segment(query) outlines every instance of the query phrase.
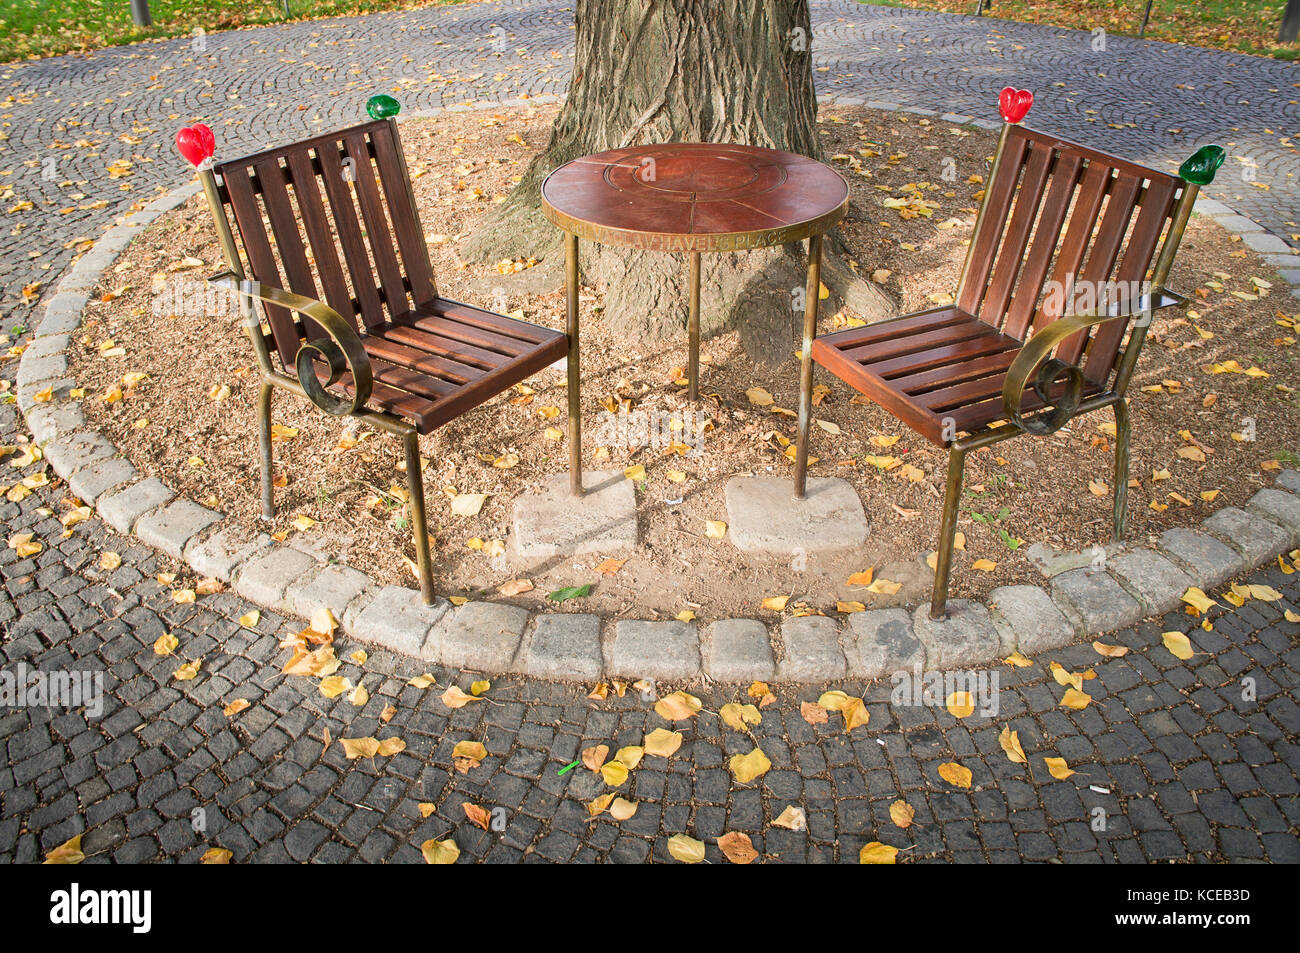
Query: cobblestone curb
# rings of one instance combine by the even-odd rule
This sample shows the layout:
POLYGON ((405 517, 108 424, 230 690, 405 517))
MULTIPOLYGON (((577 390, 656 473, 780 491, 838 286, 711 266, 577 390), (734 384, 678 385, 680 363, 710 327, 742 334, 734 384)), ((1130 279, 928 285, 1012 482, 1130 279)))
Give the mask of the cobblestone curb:
MULTIPOLYGON (((987 604, 952 599, 950 617, 938 624, 928 619, 927 607, 873 609, 846 617, 785 618, 774 627, 749 619, 719 619, 706 629, 691 623, 620 619, 605 628, 597 616, 555 612, 533 612, 498 603, 469 603, 453 610, 442 598, 425 608, 415 590, 381 585, 354 567, 326 566, 317 557, 265 537, 243 538, 216 512, 177 495, 156 478, 143 479, 102 433, 86 427, 80 408, 69 396, 66 351, 94 285, 132 240, 150 223, 199 192, 196 182, 173 190, 117 224, 63 277, 18 365, 18 405, 55 471, 113 527, 185 562, 198 573, 231 582, 236 593, 270 608, 304 617, 321 604, 329 606, 351 637, 444 665, 585 681, 604 676, 691 678, 703 675, 722 682, 768 677, 797 682, 820 682, 852 674, 875 678, 919 663, 927 670, 982 666, 1018 649, 1029 655, 1115 630, 1174 607, 1188 584, 1208 589, 1300 545, 1300 470, 1282 471, 1274 488, 1261 489, 1242 509, 1223 508, 1197 527, 1168 530, 1156 547, 1111 547, 1098 567, 1079 554, 1063 554, 1046 587, 1008 586, 990 593, 987 604), (38 403, 34 396, 48 387, 54 396, 38 403)), ((1219 202, 1202 198, 1195 205, 1275 266, 1300 299, 1300 258, 1258 225, 1219 202)), ((996 131, 997 122, 844 96, 823 95, 818 102, 905 112, 996 131)), ((455 111, 526 104, 509 100, 448 108, 455 111)), ((432 109, 409 116, 419 119, 440 112, 432 109)), ((525 101, 532 104, 558 100, 541 96, 525 101)))

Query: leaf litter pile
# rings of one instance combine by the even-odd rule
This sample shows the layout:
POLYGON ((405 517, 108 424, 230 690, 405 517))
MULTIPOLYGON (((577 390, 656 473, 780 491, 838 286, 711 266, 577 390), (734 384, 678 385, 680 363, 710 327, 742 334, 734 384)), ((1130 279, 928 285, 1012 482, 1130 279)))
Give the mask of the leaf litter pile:
MULTIPOLYGON (((732 332, 703 343, 703 431, 696 456, 670 436, 696 411, 684 396, 685 337, 666 346, 629 345, 601 322, 599 289, 583 288, 584 458, 587 469, 620 470, 635 484, 639 525, 637 550, 524 566, 513 555, 510 538, 514 498, 567 466, 564 371, 551 368, 421 440, 437 589, 455 601, 495 597, 526 606, 705 621, 728 616, 833 615, 927 599, 947 456, 819 368, 810 474, 848 479, 864 502, 871 533, 861 550, 790 559, 742 554, 729 541, 723 486, 731 475, 792 473, 798 369, 794 352, 777 368, 755 367, 732 332), (669 422, 661 444, 632 446, 598 438, 602 415, 623 410, 669 422)), ((1266 264, 1206 218, 1192 218, 1170 284, 1193 299, 1189 311, 1156 317, 1130 393, 1133 418, 1129 538, 1140 542, 1171 526, 1191 524, 1223 505, 1239 505, 1300 454, 1300 421, 1296 413, 1297 303, 1266 264)), ((198 282, 223 267, 208 212, 197 197, 151 225, 104 276, 70 352, 85 412, 143 472, 232 517, 247 532, 258 530, 255 357, 235 318, 154 314, 155 292, 180 278, 198 282)), ((827 156, 852 184, 852 205, 842 228, 858 272, 883 286, 907 312, 950 302, 995 142, 993 134, 940 122, 855 108, 835 108, 820 116, 827 156)), ((1022 436, 969 457, 952 594, 980 597, 996 586, 1041 579, 1024 552, 1035 541, 1074 551, 1110 541, 1114 418, 1102 411, 1048 438, 1022 436)), ((457 246, 512 185, 549 134, 550 109, 467 113, 403 123, 403 138, 440 293, 561 330, 564 326, 563 268, 530 259, 466 265, 457 246)), ((415 585, 401 446, 392 438, 320 413, 305 401, 277 391, 273 411, 277 517, 269 529, 278 539, 365 570, 383 583, 415 585)), ((845 311, 823 315, 820 333, 856 325, 861 318, 845 311)))

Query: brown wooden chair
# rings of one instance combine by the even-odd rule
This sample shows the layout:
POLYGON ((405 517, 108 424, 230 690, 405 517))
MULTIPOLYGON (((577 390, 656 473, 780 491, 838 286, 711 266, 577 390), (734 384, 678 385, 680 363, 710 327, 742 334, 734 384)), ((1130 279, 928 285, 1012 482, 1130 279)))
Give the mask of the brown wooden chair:
POLYGON ((1004 125, 953 305, 815 338, 815 327, 805 327, 795 498, 804 499, 812 362, 822 365, 930 441, 951 450, 930 614, 935 619, 945 615, 952 552, 966 453, 1023 433, 1050 434, 1080 414, 1113 406, 1116 423, 1114 518, 1116 539, 1124 538, 1130 425, 1125 395, 1153 312, 1186 301, 1164 287, 1199 186, 1210 182, 1225 153, 1217 146, 1206 146, 1182 165, 1179 177, 1152 170, 1010 122, 1004 125))
MULTIPOLYGON (((196 162, 218 229, 229 271, 211 280, 238 292, 260 369, 259 425, 263 516, 273 516, 271 457, 271 393, 277 387, 305 397, 326 413, 357 418, 402 437, 421 593, 431 603, 433 592, 418 439, 558 360, 571 356, 569 387, 576 394, 576 337, 439 297, 395 123, 396 101, 378 96, 367 108, 380 119, 211 166, 212 136, 205 126, 206 151, 177 139, 187 157, 196 162), (241 257, 225 209, 232 211, 242 246, 241 257), (261 301, 264 322, 253 309, 261 301)), ((576 420, 570 422, 570 440, 577 440, 576 420)))

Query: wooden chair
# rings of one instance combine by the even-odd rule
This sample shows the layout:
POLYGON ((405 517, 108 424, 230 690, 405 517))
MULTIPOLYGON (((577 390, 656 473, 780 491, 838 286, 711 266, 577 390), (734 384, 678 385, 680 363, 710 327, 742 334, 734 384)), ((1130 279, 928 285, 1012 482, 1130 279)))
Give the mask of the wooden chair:
MULTIPOLYGON (((374 97, 367 107, 376 120, 213 166, 211 131, 178 139, 178 148, 195 162, 217 226, 229 271, 211 280, 238 292, 260 368, 259 426, 263 516, 273 516, 271 457, 271 393, 276 387, 305 397, 327 414, 354 417, 402 437, 421 592, 426 603, 433 601, 433 591, 418 439, 556 361, 570 356, 569 392, 576 395, 576 337, 439 297, 394 119, 399 106, 389 97, 374 97), (241 257, 225 209, 232 211, 242 246, 241 257), (265 323, 254 312, 253 300, 261 302, 265 323), (197 135, 207 147, 186 148, 197 135)), ((576 420, 570 421, 570 439, 577 441, 576 420)))
POLYGON ((1154 311, 1186 301, 1164 287, 1200 185, 1209 184, 1225 153, 1218 146, 1206 146, 1183 164, 1178 177, 1156 171, 1017 125, 1028 105, 1006 117, 953 305, 815 338, 815 327, 805 326, 794 497, 804 499, 812 362, 822 365, 926 438, 950 451, 930 616, 944 617, 966 453, 1021 434, 1051 434, 1079 415, 1112 406, 1116 422, 1114 517, 1116 539, 1124 538, 1130 426, 1125 394, 1154 311))

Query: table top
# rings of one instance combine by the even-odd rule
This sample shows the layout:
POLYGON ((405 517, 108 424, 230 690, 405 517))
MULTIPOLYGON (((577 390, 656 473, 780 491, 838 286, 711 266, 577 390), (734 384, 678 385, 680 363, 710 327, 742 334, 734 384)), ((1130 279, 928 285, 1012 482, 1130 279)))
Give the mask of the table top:
POLYGON ((835 170, 808 157, 778 150, 736 144, 668 143, 610 150, 576 159, 555 169, 542 184, 542 213, 556 226, 591 242, 667 252, 720 252, 784 244, 826 232, 842 218, 848 205, 848 184, 835 170))

